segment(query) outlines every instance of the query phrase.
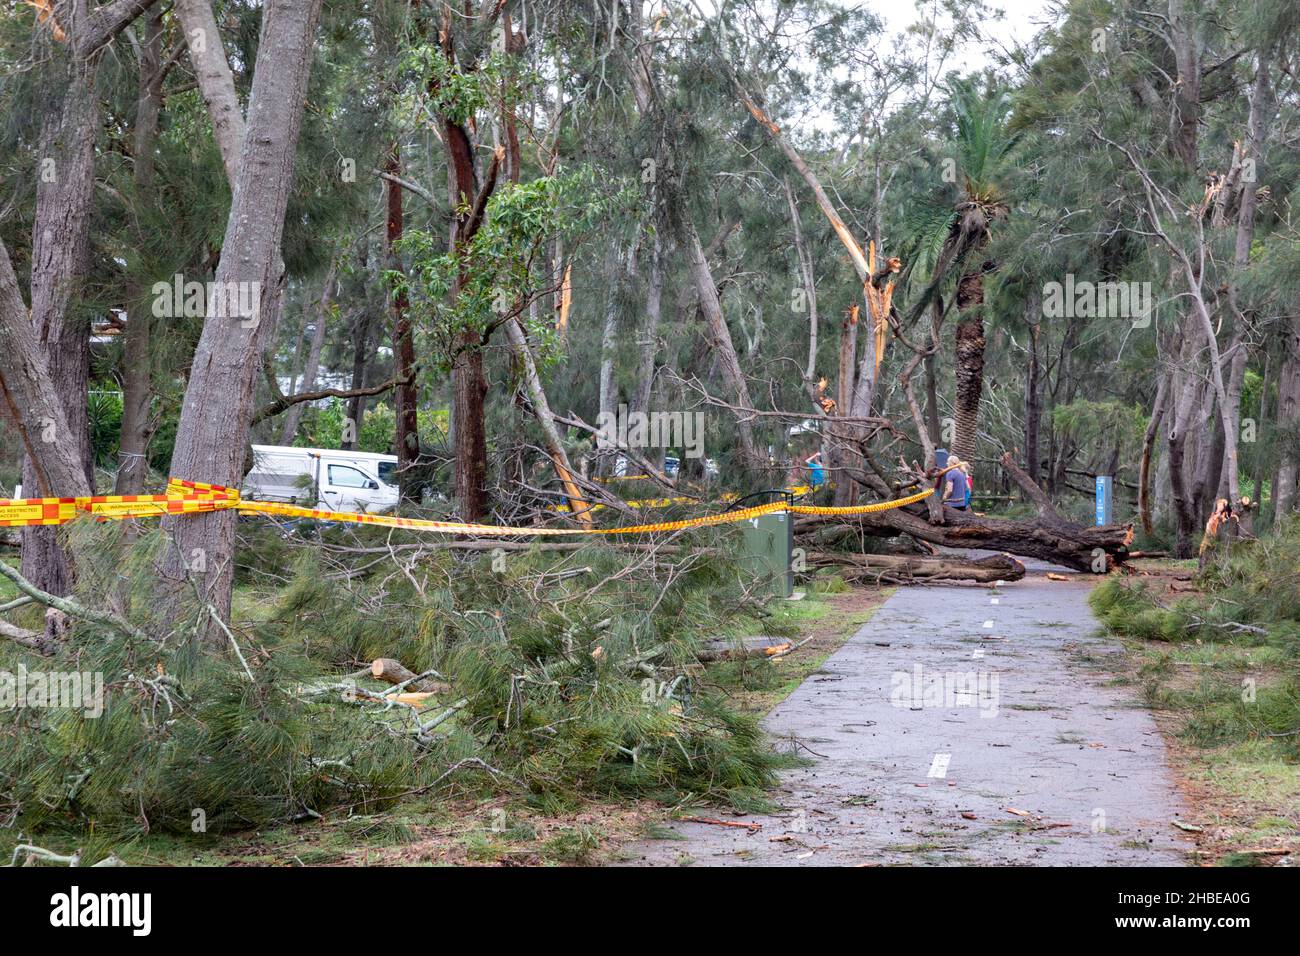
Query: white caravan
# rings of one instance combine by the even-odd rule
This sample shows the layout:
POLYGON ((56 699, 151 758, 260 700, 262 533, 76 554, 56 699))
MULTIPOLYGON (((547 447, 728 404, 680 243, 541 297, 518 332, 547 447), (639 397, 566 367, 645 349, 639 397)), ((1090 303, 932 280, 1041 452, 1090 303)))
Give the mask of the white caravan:
POLYGON ((380 513, 395 509, 399 499, 399 489, 383 479, 391 477, 398 461, 395 456, 370 453, 281 446, 252 445, 253 467, 245 477, 241 494, 248 499, 291 502, 324 510, 380 513))

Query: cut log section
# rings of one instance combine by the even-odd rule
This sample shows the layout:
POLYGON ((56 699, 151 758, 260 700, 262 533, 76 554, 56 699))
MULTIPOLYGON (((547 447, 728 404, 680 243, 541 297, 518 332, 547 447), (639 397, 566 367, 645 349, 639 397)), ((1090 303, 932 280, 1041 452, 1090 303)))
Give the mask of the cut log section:
POLYGON ((765 636, 757 636, 738 640, 721 638, 711 640, 698 652, 697 657, 701 662, 708 662, 754 658, 759 659, 780 656, 792 649, 792 642, 785 638, 765 636))
POLYGON ((408 669, 397 660, 388 658, 380 658, 373 661, 370 673, 376 679, 394 685, 407 683, 406 689, 414 693, 444 693, 449 689, 448 685, 428 680, 413 680, 419 676, 408 669))

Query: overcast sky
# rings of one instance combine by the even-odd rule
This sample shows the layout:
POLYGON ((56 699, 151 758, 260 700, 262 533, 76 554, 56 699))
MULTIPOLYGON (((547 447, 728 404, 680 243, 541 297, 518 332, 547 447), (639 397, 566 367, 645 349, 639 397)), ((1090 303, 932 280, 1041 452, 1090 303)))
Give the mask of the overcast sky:
MULTIPOLYGON (((988 0, 989 6, 1004 13, 1002 19, 988 21, 984 28, 991 41, 1010 49, 1016 44, 1026 43, 1051 20, 1051 15, 1046 12, 1049 6, 1048 0, 988 0)), ((914 3, 909 0, 839 0, 846 8, 863 5, 881 18, 890 34, 900 32, 919 18, 914 3)), ((949 66, 964 70, 977 69, 987 61, 987 49, 979 46, 970 46, 949 66)))

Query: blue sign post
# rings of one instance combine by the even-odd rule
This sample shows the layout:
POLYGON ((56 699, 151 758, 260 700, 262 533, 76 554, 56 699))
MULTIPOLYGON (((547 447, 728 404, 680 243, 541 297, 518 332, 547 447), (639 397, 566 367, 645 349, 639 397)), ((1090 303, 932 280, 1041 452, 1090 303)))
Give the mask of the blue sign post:
POLYGON ((1113 521, 1113 477, 1098 475, 1095 480, 1096 494, 1096 526, 1110 525, 1113 521))

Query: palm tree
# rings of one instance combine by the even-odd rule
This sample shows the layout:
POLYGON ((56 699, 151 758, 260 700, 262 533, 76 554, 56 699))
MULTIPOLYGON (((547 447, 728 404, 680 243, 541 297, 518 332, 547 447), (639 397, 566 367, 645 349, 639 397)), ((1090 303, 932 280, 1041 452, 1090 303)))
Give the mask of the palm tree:
POLYGON ((953 144, 957 169, 963 179, 955 202, 925 211, 913 234, 911 262, 914 273, 925 275, 928 267, 929 281, 913 312, 919 315, 953 274, 957 274, 955 298, 960 320, 956 332, 956 379, 954 453, 965 460, 973 459, 983 378, 985 341, 983 317, 984 277, 997 266, 979 255, 989 243, 993 223, 1005 218, 1009 209, 1001 185, 1008 168, 1008 159, 1020 136, 1011 132, 1007 122, 1012 106, 1010 92, 979 88, 973 81, 954 81, 949 88, 948 106, 953 118, 953 144))

